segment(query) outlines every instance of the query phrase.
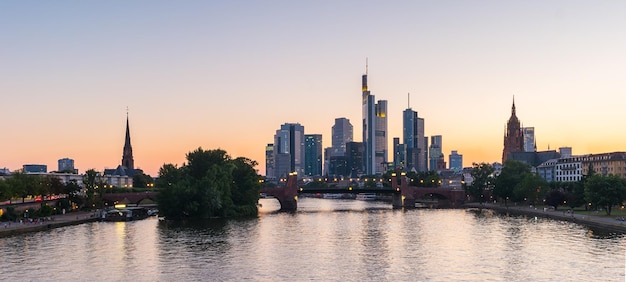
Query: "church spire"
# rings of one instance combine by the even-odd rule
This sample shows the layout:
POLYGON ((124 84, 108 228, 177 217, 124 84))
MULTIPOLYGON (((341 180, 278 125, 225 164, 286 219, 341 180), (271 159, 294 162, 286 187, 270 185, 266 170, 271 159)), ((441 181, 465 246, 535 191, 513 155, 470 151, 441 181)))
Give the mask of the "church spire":
POLYGON ((125 138, 125 142, 123 150, 122 165, 123 166, 127 168, 127 169, 134 170, 134 161, 132 151, 131 141, 130 136, 129 123, 128 110, 127 110, 126 131, 125 138))
POLYGON ((515 116, 516 114, 516 110, 515 105, 514 94, 513 96, 512 111, 512 115, 515 116))

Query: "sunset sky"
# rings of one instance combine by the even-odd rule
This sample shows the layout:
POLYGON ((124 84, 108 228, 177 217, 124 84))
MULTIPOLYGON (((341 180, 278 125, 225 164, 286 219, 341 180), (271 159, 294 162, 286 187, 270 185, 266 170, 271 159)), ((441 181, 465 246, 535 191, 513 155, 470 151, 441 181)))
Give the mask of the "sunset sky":
POLYGON ((464 155, 464 164, 501 161, 504 129, 514 95, 518 116, 524 126, 534 126, 538 150, 570 146, 575 154, 626 151, 626 15, 626 1, 270 1, 0 1, 0 118, 3 124, 0 139, 0 168, 19 169, 25 164, 47 164, 49 172, 57 169, 57 159, 71 157, 81 173, 90 168, 114 168, 121 163, 128 106, 135 165, 155 177, 163 163, 183 164, 187 152, 197 148, 226 150, 232 157, 244 156, 257 161, 259 173, 265 174, 265 147, 282 123, 297 122, 305 126, 305 134, 323 134, 324 148, 331 145, 331 128, 336 117, 348 117, 354 127, 354 141, 361 141, 361 76, 365 71, 365 60, 369 57, 369 87, 376 99, 388 100, 390 140, 402 134, 402 111, 407 108, 407 93, 411 93, 410 105, 425 120, 426 136, 442 135, 445 158, 453 149, 464 155))

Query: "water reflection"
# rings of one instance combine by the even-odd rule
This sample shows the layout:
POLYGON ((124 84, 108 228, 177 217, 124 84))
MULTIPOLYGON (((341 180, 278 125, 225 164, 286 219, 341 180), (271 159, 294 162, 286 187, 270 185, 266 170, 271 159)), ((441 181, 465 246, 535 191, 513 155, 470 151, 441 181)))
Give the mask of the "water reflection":
POLYGON ((388 203, 312 199, 301 199, 297 213, 276 213, 271 201, 263 204, 265 211, 256 218, 237 220, 213 220, 174 222, 160 222, 154 219, 122 223, 99 222, 4 238, 0 238, 0 253, 4 281, 38 280, 102 280, 125 281, 309 281, 460 281, 467 280, 512 281, 594 280, 623 281, 626 241, 623 235, 596 231, 573 223, 498 214, 487 210, 392 210, 388 203), (44 277, 42 266, 46 269, 44 277))

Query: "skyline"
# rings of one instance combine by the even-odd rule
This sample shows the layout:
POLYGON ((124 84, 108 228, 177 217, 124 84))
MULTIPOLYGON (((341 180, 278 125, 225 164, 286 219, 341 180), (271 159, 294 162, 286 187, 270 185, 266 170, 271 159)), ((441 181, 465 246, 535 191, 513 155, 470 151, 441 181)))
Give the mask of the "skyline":
POLYGON ((377 100, 388 100, 389 145, 394 137, 402 137, 402 111, 409 106, 425 119, 425 136, 442 135, 444 156, 457 149, 467 167, 473 162, 500 162, 505 128, 514 95, 517 113, 523 127, 534 127, 538 151, 569 146, 577 154, 623 151, 626 138, 621 110, 625 101, 626 45, 626 21, 621 14, 626 3, 570 1, 507 3, 492 1, 473 3, 440 1, 383 3, 357 1, 302 3, 278 1, 268 3, 188 2, 181 4, 162 1, 140 2, 109 1, 105 2, 0 3, 0 30, 4 36, 0 45, 0 94, 0 117, 4 122, 4 132, 0 141, 0 168, 19 169, 24 164, 39 163, 55 169, 58 158, 73 158, 78 170, 114 168, 121 163, 124 141, 126 110, 128 106, 135 166, 155 177, 163 163, 183 164, 187 153, 197 148, 226 150, 232 157, 243 156, 257 161, 259 173, 265 174, 265 147, 282 123, 301 123, 307 134, 323 134, 323 148, 331 146, 331 129, 335 118, 347 117, 354 127, 354 141, 361 142, 361 75, 365 73, 365 59, 369 59, 368 88, 377 100), (411 95, 411 105, 407 105, 407 93, 411 95))

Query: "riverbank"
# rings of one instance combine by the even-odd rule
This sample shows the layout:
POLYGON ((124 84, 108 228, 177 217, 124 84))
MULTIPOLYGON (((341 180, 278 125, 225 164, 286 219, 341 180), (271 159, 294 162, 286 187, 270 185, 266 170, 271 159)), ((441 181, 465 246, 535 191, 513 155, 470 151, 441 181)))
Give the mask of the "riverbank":
POLYGON ((543 208, 539 208, 527 206, 504 206, 497 204, 490 204, 486 203, 482 205, 479 203, 466 203, 464 207, 471 208, 483 208, 505 213, 530 216, 534 216, 548 218, 576 223, 591 227, 608 230, 613 232, 626 233, 626 221, 622 220, 618 220, 614 217, 595 216, 570 213, 565 210, 544 210, 543 208))
POLYGON ((33 232, 42 231, 65 226, 81 224, 83 223, 97 221, 98 219, 95 212, 75 212, 71 213, 68 213, 64 215, 54 215, 43 221, 31 222, 0 222, 0 237, 4 237, 19 234, 33 232))

